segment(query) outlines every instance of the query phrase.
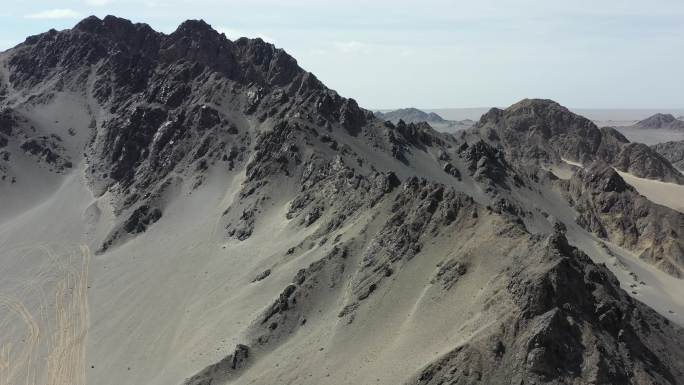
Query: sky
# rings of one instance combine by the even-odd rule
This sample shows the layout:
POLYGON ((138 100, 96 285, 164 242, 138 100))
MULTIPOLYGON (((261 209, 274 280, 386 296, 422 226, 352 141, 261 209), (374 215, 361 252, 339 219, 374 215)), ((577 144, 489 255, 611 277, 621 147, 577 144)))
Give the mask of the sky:
POLYGON ((344 96, 354 98, 365 108, 385 109, 411 106, 421 108, 504 107, 526 97, 549 98, 574 108, 684 108, 684 0, 469 0, 421 0, 240 0, 24 0, 5 3, 0 11, 0 51, 24 41, 24 37, 49 30, 70 28, 87 15, 103 16, 110 14, 149 24, 158 31, 170 33, 185 19, 202 19, 232 39, 243 36, 264 38, 294 56, 300 65, 344 96))

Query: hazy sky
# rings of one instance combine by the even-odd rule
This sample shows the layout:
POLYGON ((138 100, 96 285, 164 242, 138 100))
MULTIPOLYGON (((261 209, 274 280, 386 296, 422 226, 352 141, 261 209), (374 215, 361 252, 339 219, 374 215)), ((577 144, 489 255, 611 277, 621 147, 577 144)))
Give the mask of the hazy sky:
POLYGON ((70 28, 80 19, 91 14, 102 17, 111 14, 150 24, 155 29, 170 33, 184 19, 201 18, 230 37, 259 36, 274 43, 296 57, 301 66, 314 73, 329 86, 369 108, 389 108, 414 106, 423 108, 505 106, 525 97, 552 98, 570 107, 632 108, 684 108, 684 0, 485 0, 451 1, 354 0, 338 1, 314 0, 48 0, 4 1, 0 15, 0 50, 22 42, 25 36, 46 31, 50 28, 70 28))

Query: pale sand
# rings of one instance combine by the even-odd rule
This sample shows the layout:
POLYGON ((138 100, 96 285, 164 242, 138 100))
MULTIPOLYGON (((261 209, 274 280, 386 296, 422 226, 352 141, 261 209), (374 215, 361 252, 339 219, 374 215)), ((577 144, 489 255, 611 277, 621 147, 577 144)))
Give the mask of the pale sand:
POLYGON ((623 179, 632 186, 642 195, 653 202, 661 205, 669 207, 680 212, 684 212, 684 185, 682 185, 637 177, 631 174, 616 170, 623 179))

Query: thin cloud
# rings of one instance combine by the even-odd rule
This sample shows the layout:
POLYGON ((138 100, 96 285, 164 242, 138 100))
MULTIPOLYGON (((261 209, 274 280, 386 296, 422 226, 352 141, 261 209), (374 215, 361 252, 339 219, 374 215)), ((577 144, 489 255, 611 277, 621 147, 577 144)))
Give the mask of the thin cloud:
POLYGON ((73 19, 81 17, 79 13, 71 9, 51 9, 31 14, 25 15, 25 18, 30 19, 48 19, 52 20, 57 19, 73 19))

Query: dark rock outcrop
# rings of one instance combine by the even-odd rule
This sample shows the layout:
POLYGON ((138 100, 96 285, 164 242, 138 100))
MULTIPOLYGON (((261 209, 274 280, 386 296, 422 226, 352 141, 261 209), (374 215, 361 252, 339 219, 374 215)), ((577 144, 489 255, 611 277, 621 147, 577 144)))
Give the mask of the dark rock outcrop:
POLYGON ((603 238, 637 252, 641 258, 647 260, 675 277, 681 277, 684 273, 684 214, 669 208, 655 204, 637 193, 635 189, 626 183, 613 168, 603 162, 597 162, 590 167, 577 173, 571 180, 562 183, 567 192, 567 199, 577 211, 579 216, 576 220, 579 225, 603 238))
POLYGON ((206 368, 199 373, 188 379, 183 383, 186 385, 208 385, 225 383, 233 377, 239 374, 239 372, 248 366, 250 357, 250 349, 247 345, 238 344, 235 349, 234 352, 215 364, 206 368))
MULTIPOLYGON (((231 170, 245 165, 252 152, 256 154, 248 167, 249 181, 256 181, 268 174, 287 172, 295 175, 295 168, 303 160, 292 139, 283 151, 267 145, 287 138, 301 140, 324 128, 335 128, 345 135, 364 135, 371 125, 383 126, 351 99, 342 98, 298 66, 296 60, 282 50, 259 39, 240 39, 232 42, 201 20, 188 20, 169 35, 156 32, 146 25, 111 16, 100 19, 94 16, 81 21, 72 30, 52 31, 31 37, 7 53, 8 79, 14 89, 29 91, 42 84, 56 84, 52 92, 69 91, 90 94, 108 114, 91 125, 91 139, 84 150, 87 163, 86 175, 96 195, 111 191, 116 215, 140 206, 150 205, 149 198, 171 174, 196 180, 194 186, 201 186, 204 172, 211 166, 225 165, 231 170), (247 121, 255 121, 267 133, 261 133, 247 121)), ((72 160, 60 158, 59 149, 33 139, 24 144, 24 149, 61 169, 70 168, 72 160)), ((11 115, 3 113, 0 122, 3 136, 12 134, 11 115)), ((390 148, 385 135, 373 137, 380 142, 378 148, 390 148)))
POLYGON ((684 183, 684 176, 676 169, 672 165, 667 158, 662 156, 651 148, 641 143, 630 143, 623 146, 620 152, 612 162, 613 166, 620 170, 628 172, 640 177, 653 179, 680 184, 684 183))
POLYGON ((684 141, 670 141, 672 142, 661 143, 651 146, 652 149, 661 155, 669 161, 672 165, 680 170, 684 170, 684 141))
POLYGON ((585 254, 569 245, 563 235, 556 233, 544 239, 533 240, 528 252, 510 272, 510 283, 507 290, 515 305, 502 320, 481 331, 476 338, 458 346, 421 370, 408 384, 415 385, 460 384, 524 384, 533 383, 556 384, 677 384, 683 379, 682 364, 678 358, 684 348, 681 342, 670 343, 667 335, 681 335, 682 331, 659 318, 653 311, 627 296, 619 287, 619 283, 605 267, 593 264, 585 254), (529 269, 533 263, 537 268, 529 269))
POLYGON ((60 172, 73 167, 72 163, 64 153, 65 151, 60 142, 63 140, 53 134, 52 136, 43 136, 30 138, 21 143, 20 148, 26 153, 34 157, 39 162, 44 163, 51 167, 56 171, 60 172))

